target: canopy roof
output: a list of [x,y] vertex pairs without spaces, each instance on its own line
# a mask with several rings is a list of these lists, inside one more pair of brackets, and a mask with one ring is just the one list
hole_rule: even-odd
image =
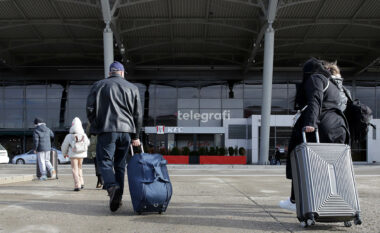
[[[133,67],[151,66],[208,65],[216,65],[240,67],[243,71],[249,67],[262,67],[263,55],[263,39],[262,32],[265,27],[265,11],[268,0],[111,0],[111,7],[115,5],[112,26],[115,37],[115,54],[118,59],[129,60]],[[102,13],[102,6],[100,0],[0,0],[0,58],[4,67],[16,70],[32,66],[56,66],[63,67],[103,66],[103,30],[105,26]],[[273,26],[275,30],[275,67],[299,67],[308,57],[313,56],[337,61],[342,66],[354,68],[357,73],[368,69],[378,71],[380,66],[380,0],[279,0],[276,17]],[[125,48],[125,55],[120,54],[121,43]]]

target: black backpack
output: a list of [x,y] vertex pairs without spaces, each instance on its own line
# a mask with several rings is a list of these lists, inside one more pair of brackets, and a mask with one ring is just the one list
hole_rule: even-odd
[[360,102],[358,99],[352,100],[351,96],[348,91],[344,86],[343,88],[345,93],[348,99],[346,111],[345,109],[344,114],[345,115],[349,125],[350,135],[351,133],[351,139],[355,142],[359,142],[365,139],[368,132],[368,127],[371,126],[376,129],[375,125],[370,123],[373,117],[372,110],[366,105]]

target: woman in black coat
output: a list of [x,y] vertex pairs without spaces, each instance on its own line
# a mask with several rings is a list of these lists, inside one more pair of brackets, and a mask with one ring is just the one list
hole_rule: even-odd
[[[313,132],[318,128],[321,143],[341,143],[349,144],[350,138],[347,121],[343,113],[347,105],[347,98],[344,92],[342,84],[343,80],[341,78],[336,64],[332,63],[323,62],[314,58],[310,58],[305,64],[303,70],[304,76],[301,86],[297,91],[295,107],[299,109],[306,107],[297,121],[293,129],[291,138],[289,143],[286,170],[286,177],[292,180],[292,173],[291,168],[290,155],[294,148],[303,142],[302,133],[303,127],[308,134],[307,141],[315,141],[315,136]],[[281,202],[279,207],[295,211],[296,210],[293,184],[292,182],[291,194],[290,198]]]

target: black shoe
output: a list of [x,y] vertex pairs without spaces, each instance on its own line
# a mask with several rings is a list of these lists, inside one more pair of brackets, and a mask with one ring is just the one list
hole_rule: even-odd
[[122,205],[120,205],[122,198],[122,191],[119,186],[113,186],[107,189],[108,192],[110,197],[110,209],[113,213],[114,212]]
[[102,179],[101,180],[100,176],[98,176],[98,180],[97,183],[96,188],[102,188],[103,184]]
[[81,189],[84,189],[84,185],[81,185]]
[[74,188],[74,191],[80,191],[80,189],[78,188]]

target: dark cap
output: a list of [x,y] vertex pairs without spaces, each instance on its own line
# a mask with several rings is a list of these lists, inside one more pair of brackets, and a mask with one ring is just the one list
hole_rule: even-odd
[[43,119],[42,119],[38,117],[36,117],[34,121],[35,126],[36,125],[40,123],[43,123],[44,122]]
[[120,62],[114,61],[110,66],[110,72],[125,71],[124,67]]

